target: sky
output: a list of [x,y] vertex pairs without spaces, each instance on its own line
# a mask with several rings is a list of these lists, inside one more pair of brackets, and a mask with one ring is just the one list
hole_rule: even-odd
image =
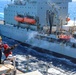
[[[1,1],[12,1],[10,0],[0,0]],[[76,1],[76,0],[72,0],[72,1]]]
[[76,1],[76,0],[72,0],[72,1]]

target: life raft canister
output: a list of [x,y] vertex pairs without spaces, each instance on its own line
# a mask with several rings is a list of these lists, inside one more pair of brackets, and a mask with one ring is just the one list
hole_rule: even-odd
[[27,18],[29,17],[24,17],[24,22],[30,24],[35,24],[36,22],[36,20],[35,19]]
[[67,22],[71,20],[70,19],[69,17],[67,18],[66,19]]
[[23,17],[15,16],[14,19],[19,22],[24,22],[24,18]]
[[61,35],[63,34],[59,35],[60,40],[61,39],[68,40],[71,38],[69,35]]

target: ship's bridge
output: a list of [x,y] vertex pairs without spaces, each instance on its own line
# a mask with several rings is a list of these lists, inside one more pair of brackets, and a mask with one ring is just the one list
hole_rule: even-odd
[[[13,18],[18,15],[22,15],[24,17],[28,16],[26,15],[31,16],[35,19],[36,19],[37,23],[36,21],[36,25],[33,26],[40,25],[41,27],[41,28],[46,25],[50,26],[51,25],[56,26],[63,25],[67,23],[66,20],[66,19],[68,16],[68,2],[70,2],[73,0],[14,0],[14,3],[9,5],[8,6],[8,7],[4,9],[4,19],[6,24],[14,25],[18,25],[18,22]],[[24,23],[20,23],[20,25],[24,25],[24,26],[28,24]]]
[[23,5],[29,2],[32,3],[34,3],[38,1],[36,0],[14,0],[14,4]]

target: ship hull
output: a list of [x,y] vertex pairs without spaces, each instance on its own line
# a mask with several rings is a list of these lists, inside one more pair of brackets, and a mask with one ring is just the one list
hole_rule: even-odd
[[35,38],[34,37],[36,33],[33,31],[25,29],[15,27],[8,25],[0,25],[0,33],[5,36],[9,38],[11,38],[20,42],[23,42],[21,43],[31,47],[32,48],[38,50],[36,51],[44,52],[60,57],[65,57],[70,58],[75,60],[76,58],[76,48],[72,48],[72,47],[61,44],[53,43],[55,42],[50,42]]
[[19,41],[17,41],[21,43],[22,44],[20,45],[27,46],[28,47],[41,53],[45,53],[51,55],[52,55],[59,58],[65,58],[70,60],[71,62],[76,63],[76,58],[75,58],[65,55],[55,52],[54,52],[50,50],[48,50],[34,46],[31,45],[26,43],[23,43]]

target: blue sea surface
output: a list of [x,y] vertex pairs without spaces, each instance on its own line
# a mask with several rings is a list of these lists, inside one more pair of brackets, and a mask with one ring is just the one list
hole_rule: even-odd
[[[42,75],[46,75],[45,71],[48,64],[49,69],[50,67],[57,70],[54,70],[56,71],[51,73],[53,74],[52,75],[72,75],[76,75],[76,64],[72,63],[70,60],[63,58],[58,58],[48,54],[44,53],[37,52],[36,50],[31,49],[31,47],[29,47],[29,48],[25,46],[20,45],[14,50],[13,51],[13,55],[16,55],[17,56],[16,63],[17,68],[25,72],[26,70],[26,62],[27,58],[26,60],[26,55],[29,55],[30,59],[29,57],[29,69],[33,71],[38,70],[42,73],[44,74]],[[73,20],[75,16],[76,18],[76,2],[71,2],[73,3],[69,3],[69,10],[68,10],[70,18]],[[4,9],[3,11],[4,7],[6,7],[9,2],[7,1],[0,1],[0,20],[3,20],[4,18],[4,13],[3,15]],[[10,39],[6,37],[3,37],[3,41],[9,44],[10,46],[15,44],[18,43],[17,41]],[[55,74],[57,73],[55,72],[59,72],[59,74]],[[49,74],[47,75],[51,75],[52,74]]]

